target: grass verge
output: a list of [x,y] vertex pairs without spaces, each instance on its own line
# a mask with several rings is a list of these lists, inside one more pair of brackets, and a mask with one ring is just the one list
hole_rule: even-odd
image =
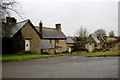
[[7,55],[2,55],[2,62],[4,63],[5,62],[9,62],[20,61],[32,59],[45,58],[57,56],[61,56],[66,54],[57,54],[47,55],[33,54],[10,54],[12,55],[5,54]]
[[84,52],[73,52],[69,54],[76,55],[86,55],[88,57],[94,57],[107,56],[120,56],[120,51],[110,51],[112,52],[108,51],[104,52],[100,51],[102,52],[88,52],[90,53]]
[[6,55],[2,55],[2,62],[4,63],[5,62],[9,62],[20,61],[32,59],[45,58],[57,56],[70,55],[77,55],[75,56],[80,55],[86,55],[88,57],[96,57],[109,56],[120,56],[120,52],[118,51],[115,51],[111,52],[93,52],[89,53],[83,52],[75,52],[67,53],[55,54],[47,55],[33,54],[24,54],[26,53],[20,54],[14,54]]
[[120,52],[118,51],[114,51],[112,52],[97,52],[94,54],[87,55],[89,56],[87,57],[100,57],[113,56],[120,56]]

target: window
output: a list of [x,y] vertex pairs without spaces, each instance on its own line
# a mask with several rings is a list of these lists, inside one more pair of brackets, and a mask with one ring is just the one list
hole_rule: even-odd
[[26,51],[30,50],[30,40],[25,40],[25,49]]

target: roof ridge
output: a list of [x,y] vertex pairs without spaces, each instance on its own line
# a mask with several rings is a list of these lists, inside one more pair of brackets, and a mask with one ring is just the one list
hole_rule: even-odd
[[55,29],[57,28],[55,28],[45,27],[41,27],[44,28]]
[[27,21],[29,21],[29,19],[26,19],[26,20],[19,22],[18,22],[15,24],[20,23]]

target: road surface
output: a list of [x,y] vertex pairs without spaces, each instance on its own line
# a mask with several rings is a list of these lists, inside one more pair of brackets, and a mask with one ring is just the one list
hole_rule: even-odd
[[25,61],[13,62],[4,63],[1,65],[3,65],[2,69],[3,67],[3,78],[118,78],[118,57],[94,57],[76,56],[61,56],[57,57],[48,58],[40,59],[34,59]]

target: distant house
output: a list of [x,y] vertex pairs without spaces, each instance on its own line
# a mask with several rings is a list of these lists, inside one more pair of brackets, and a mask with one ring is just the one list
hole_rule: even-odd
[[100,42],[100,48],[103,50],[105,50],[107,42],[106,42],[105,38],[101,37],[98,37],[98,38]]
[[87,42],[89,43],[85,44],[85,48],[88,49],[89,52],[91,52],[95,50],[95,49],[100,50],[101,48],[101,43],[99,39],[95,36],[91,34],[90,34],[88,38],[87,37]]
[[75,42],[71,39],[73,38],[67,37],[67,40],[66,38],[67,43],[66,47],[67,51],[71,52],[74,48],[74,46]]
[[36,54],[40,54],[41,52],[40,43],[40,39],[41,41],[40,35],[36,29],[33,25],[30,20],[27,20],[20,22],[17,23],[17,20],[15,18],[11,17],[7,17],[6,19],[6,23],[1,24],[3,25],[2,28],[2,52],[8,54],[14,53],[25,52],[30,52]]
[[66,52],[66,37],[64,33],[62,32],[61,28],[61,24],[56,24],[56,26],[55,24],[56,28],[53,28],[43,27],[43,23],[41,21],[39,24],[39,28],[37,25],[36,27],[39,32],[40,36],[41,34],[42,40],[43,40],[51,44],[54,49],[55,50],[51,53],[57,53]]

